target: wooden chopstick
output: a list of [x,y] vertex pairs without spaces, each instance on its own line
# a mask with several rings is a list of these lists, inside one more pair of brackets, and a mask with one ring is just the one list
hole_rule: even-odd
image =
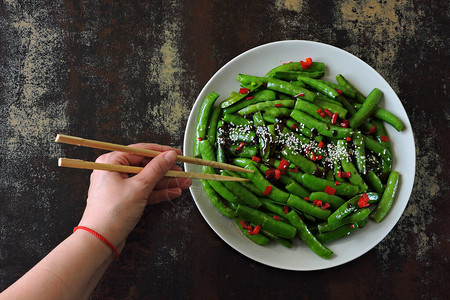
[[[59,158],[58,162],[58,166],[63,167],[82,169],[95,170],[102,170],[119,172],[124,173],[136,174],[142,171],[142,167],[108,164],[85,161],[77,159]],[[242,178],[237,177],[225,176],[214,174],[198,173],[178,171],[169,170],[164,176],[171,177],[189,178],[196,179],[203,179],[221,181],[248,181],[248,179]]]
[[[128,153],[140,155],[148,157],[154,157],[163,152],[151,150],[126,146],[118,144],[110,143],[87,139],[72,136],[61,134],[57,134],[55,141],[61,143],[87,147],[105,150],[126,152]],[[224,163],[213,161],[205,160],[187,156],[177,155],[177,161],[199,165],[203,165],[221,169],[242,172],[253,173],[253,171],[247,169],[232,165]]]

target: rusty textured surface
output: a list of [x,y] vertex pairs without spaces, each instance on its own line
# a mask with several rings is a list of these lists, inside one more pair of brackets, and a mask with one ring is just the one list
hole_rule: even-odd
[[449,1],[402,0],[398,1],[315,1],[309,0],[235,1],[0,1],[0,290],[4,289],[23,274],[69,234],[81,216],[88,186],[88,173],[56,168],[56,158],[62,156],[93,160],[100,152],[94,150],[61,146],[53,142],[55,134],[59,132],[125,144],[140,141],[149,141],[181,147],[185,126],[191,106],[204,84],[221,66],[238,54],[255,46],[276,40],[301,39],[318,41],[334,45],[355,54],[380,72],[398,94],[411,120],[416,141],[417,163],[415,186],[408,206],[396,227],[379,245],[363,256],[347,264],[324,271],[294,272],[279,270],[251,261],[226,245],[205,223],[188,193],[173,202],[148,208],[140,222],[129,238],[120,260],[110,266],[91,299],[166,299],[293,298],[314,299],[443,299],[448,297],[450,240],[447,197],[449,178],[449,109],[448,105],[449,63]]

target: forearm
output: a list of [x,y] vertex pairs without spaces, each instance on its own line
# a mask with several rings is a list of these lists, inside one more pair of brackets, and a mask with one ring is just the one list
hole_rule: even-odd
[[105,244],[93,235],[83,230],[78,230],[59,245],[26,274],[0,295],[0,299],[43,299],[86,299],[95,287],[109,264],[113,261],[113,257],[111,249]]

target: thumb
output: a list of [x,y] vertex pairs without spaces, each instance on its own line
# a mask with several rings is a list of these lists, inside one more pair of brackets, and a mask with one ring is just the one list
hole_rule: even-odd
[[156,184],[162,179],[167,172],[174,164],[177,158],[177,153],[173,150],[169,150],[158,155],[149,162],[144,168],[144,169],[131,179],[135,180],[140,184],[151,187],[152,190]]

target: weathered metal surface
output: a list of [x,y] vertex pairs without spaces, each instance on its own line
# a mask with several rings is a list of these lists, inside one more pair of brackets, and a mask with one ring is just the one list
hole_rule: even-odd
[[313,272],[294,272],[279,270],[251,261],[228,246],[213,232],[202,218],[188,193],[171,203],[149,207],[131,235],[119,261],[112,264],[93,294],[92,299],[225,299],[233,298],[372,299],[444,299],[449,294],[449,211],[445,195],[448,190],[448,160],[449,6],[448,1],[374,1],[314,1],[308,0],[246,1],[11,1],[0,1],[0,290],[4,289],[23,274],[69,234],[80,218],[86,198],[89,172],[56,168],[56,158],[62,156],[93,160],[101,151],[59,145],[52,142],[57,132],[125,144],[140,141],[148,141],[181,147],[186,123],[190,109],[202,87],[221,66],[238,54],[255,46],[276,40],[295,39],[314,40],[334,45],[350,52],[367,62],[383,76],[398,94],[411,120],[416,141],[417,163],[415,186],[408,206],[396,227],[377,247],[354,261],[332,269]]

